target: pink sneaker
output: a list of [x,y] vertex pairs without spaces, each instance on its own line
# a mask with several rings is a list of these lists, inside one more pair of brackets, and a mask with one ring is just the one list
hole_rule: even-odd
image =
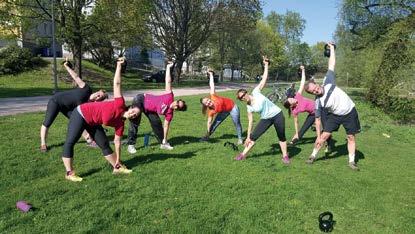
[[247,159],[246,158],[246,154],[245,156],[243,153],[241,153],[234,158],[234,159],[238,161],[243,160]]
[[282,157],[282,162],[285,164],[290,164],[290,162],[291,162],[289,157],[288,156],[288,155]]
[[98,148],[99,146],[95,143],[97,142],[93,141],[90,143],[86,143],[86,145],[92,148]]

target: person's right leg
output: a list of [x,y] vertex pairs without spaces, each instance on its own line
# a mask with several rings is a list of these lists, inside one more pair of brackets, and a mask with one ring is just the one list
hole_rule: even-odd
[[130,119],[129,122],[128,135],[127,140],[128,138],[127,144],[128,146],[127,151],[132,154],[136,153],[136,149],[135,146],[137,138],[138,127],[139,127],[141,120],[141,113],[134,119]]
[[78,111],[74,111],[69,121],[66,140],[64,145],[64,149],[62,157],[63,162],[66,170],[66,174],[65,178],[69,180],[77,182],[83,179],[77,176],[73,171],[73,166],[72,164],[73,160],[73,156],[74,146],[81,136],[83,131],[85,128],[86,124],[83,118]]
[[312,164],[315,160],[319,151],[323,145],[331,136],[331,132],[323,132],[320,137],[320,139],[316,139],[316,141],[314,145],[313,151],[311,155],[307,161],[305,163]]
[[49,127],[51,126],[53,122],[56,118],[59,112],[59,107],[57,103],[55,102],[53,98],[51,98],[48,103],[45,117],[43,124],[42,124],[40,132],[41,144],[40,150],[43,152],[46,152],[47,150],[47,145],[46,141]]

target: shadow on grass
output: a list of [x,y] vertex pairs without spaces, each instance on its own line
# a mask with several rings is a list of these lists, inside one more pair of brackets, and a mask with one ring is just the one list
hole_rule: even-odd
[[[324,157],[318,158],[317,157],[316,161],[323,160],[329,160],[344,156],[348,156],[347,143],[347,142],[344,144],[340,145],[336,145],[333,149],[331,153],[326,153]],[[360,151],[356,149],[355,154],[355,161],[357,162],[360,160],[365,158],[363,153]]]
[[103,169],[101,168],[94,168],[92,169],[91,169],[81,175],[81,177],[87,177],[91,175],[101,171]]
[[167,154],[155,153],[144,155],[146,156],[135,157],[126,161],[123,161],[125,165],[126,165],[130,168],[134,168],[140,164],[152,163],[151,162],[169,159],[171,158],[184,159],[190,158],[197,155],[195,153],[204,149],[200,149],[198,150],[192,151],[184,153],[171,154]]
[[[188,136],[180,136],[178,137],[174,137],[169,140],[169,141],[173,146],[178,145],[180,145],[192,143],[199,143],[200,141],[200,137]],[[219,142],[219,140],[214,138],[210,138],[208,142],[205,143],[215,143]]]
[[[276,144],[272,144],[270,149],[267,151],[260,154],[255,154],[250,157],[259,157],[273,155],[277,154],[281,154],[280,146],[277,142]],[[292,146],[287,149],[288,151],[289,158],[293,158],[301,152],[301,148],[295,147],[296,146]]]

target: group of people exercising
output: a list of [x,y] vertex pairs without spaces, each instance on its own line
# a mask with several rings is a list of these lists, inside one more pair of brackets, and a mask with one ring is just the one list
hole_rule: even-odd
[[[148,118],[152,129],[160,144],[160,149],[173,150],[167,139],[174,111],[186,111],[187,107],[186,102],[180,99],[175,101],[171,83],[171,70],[174,62],[168,62],[166,67],[165,86],[166,94],[156,95],[141,93],[135,96],[130,106],[126,106],[121,87],[121,68],[125,60],[118,58],[113,84],[113,100],[103,101],[109,97],[103,89],[93,93],[91,89],[72,69],[67,62],[63,64],[79,88],[55,94],[48,103],[45,119],[41,127],[41,143],[40,150],[45,153],[48,149],[46,141],[48,129],[60,111],[69,121],[62,159],[66,170],[65,178],[74,182],[82,181],[82,178],[75,174],[73,167],[74,146],[83,134],[89,145],[100,147],[105,159],[112,165],[114,174],[128,174],[133,172],[121,163],[121,139],[123,135],[125,120],[129,120],[127,151],[132,154],[136,153],[135,145],[142,114]],[[330,146],[332,132],[338,130],[341,124],[345,128],[347,136],[347,145],[349,156],[348,164],[351,169],[358,170],[355,160],[355,135],[360,132],[360,125],[358,115],[353,102],[345,92],[335,85],[335,57],[334,44],[329,43],[330,53],[328,65],[328,70],[322,85],[317,84],[313,79],[306,82],[304,66],[301,66],[301,80],[298,92],[288,97],[283,104],[294,118],[295,133],[290,143],[294,144],[301,140],[307,130],[314,124],[316,125],[316,139],[312,153],[306,162],[311,164],[316,160],[317,154],[327,141]],[[210,90],[210,95],[200,99],[203,114],[207,116],[207,132],[199,141],[209,141],[209,138],[223,121],[230,115],[235,126],[238,144],[244,144],[244,150],[236,156],[234,160],[244,160],[259,138],[273,125],[276,131],[282,155],[282,161],[285,165],[290,163],[285,132],[285,118],[282,110],[261,93],[266,84],[268,78],[269,60],[263,56],[264,70],[261,81],[250,94],[245,88],[237,91],[237,99],[246,104],[248,121],[247,136],[243,141],[239,108],[232,99],[216,95],[213,70],[208,71]],[[114,140],[115,154],[111,148],[108,139],[102,125],[112,127],[115,131]],[[303,126],[299,129],[297,116],[301,113],[308,113]],[[259,113],[260,121],[253,130],[253,112]],[[302,96],[303,91],[316,96],[316,100],[312,100]],[[160,115],[164,115],[164,123],[160,120]]]

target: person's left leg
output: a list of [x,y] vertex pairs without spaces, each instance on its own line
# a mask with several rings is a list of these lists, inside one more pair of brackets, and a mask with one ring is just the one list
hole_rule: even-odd
[[299,136],[298,134],[299,139],[302,139],[306,131],[312,126],[315,121],[315,115],[313,115],[309,114],[303,124],[299,132]]
[[283,163],[288,164],[290,163],[290,161],[287,150],[287,145],[285,131],[285,120],[282,110],[278,115],[273,118],[273,124],[278,136],[280,148],[282,153],[282,159]]
[[102,126],[87,126],[87,130],[90,135],[93,136],[98,146],[100,147],[105,159],[110,163],[113,168],[113,174],[128,174],[132,172],[132,170],[127,169],[121,162],[119,163],[116,162],[116,156],[114,155],[112,150],[109,144],[109,142],[107,137],[105,131]]
[[238,106],[235,104],[233,108],[230,113],[230,115],[235,126],[237,133],[238,140],[238,144],[242,144],[243,143],[242,134],[242,126],[240,120],[240,112]]
[[345,128],[347,136],[347,140],[348,144],[347,143],[349,161],[348,162],[349,167],[354,170],[359,170],[359,169],[356,164],[355,159],[356,144],[355,135],[356,134],[360,132],[360,122],[358,117],[358,113],[354,107],[353,110],[343,118],[343,127]]

